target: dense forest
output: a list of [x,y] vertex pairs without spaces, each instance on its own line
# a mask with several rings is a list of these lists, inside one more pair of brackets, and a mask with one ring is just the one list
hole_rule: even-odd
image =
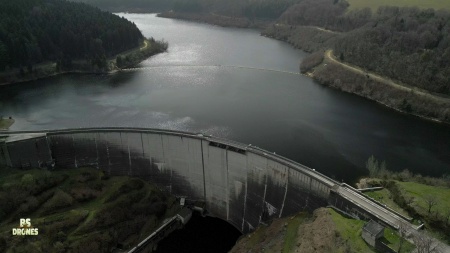
[[57,62],[60,66],[70,65],[73,60],[81,59],[90,61],[94,64],[100,65],[105,64],[107,58],[119,53],[139,46],[144,37],[134,23],[125,19],[82,3],[76,3],[60,0],[0,0],[0,71],[12,68],[27,68],[30,72],[34,64],[48,61]]
[[368,8],[346,12],[346,6],[344,1],[319,0],[306,0],[301,3],[291,7],[280,17],[279,22],[290,26],[308,25],[317,26],[334,31],[343,32],[332,46],[336,54],[341,60],[380,74],[420,88],[439,93],[450,94],[450,13],[446,11],[433,9],[421,10],[417,8],[381,7],[374,13]]
[[379,9],[368,23],[359,29],[350,32],[344,35],[335,45],[335,53],[342,60],[380,74],[400,81],[404,83],[434,92],[450,95],[450,13],[445,11],[425,10],[420,10],[416,8],[407,8],[387,7]]
[[[300,26],[316,26],[333,31],[333,43],[325,43],[324,47],[335,49],[334,53],[342,61],[347,62],[365,69],[407,84],[433,92],[450,95],[450,15],[449,11],[429,9],[423,10],[417,8],[381,7],[375,13],[368,8],[346,12],[347,4],[342,0],[305,0],[301,3],[291,6],[276,22],[289,26],[291,30]],[[286,40],[288,36],[296,36],[291,33],[278,38]],[[331,36],[329,34],[320,36]]]
[[157,12],[173,10],[179,12],[193,12],[216,13],[222,15],[227,15],[237,17],[245,17],[251,19],[271,19],[273,20],[277,18],[292,5],[303,0],[216,0],[75,0],[90,4],[106,10],[115,11]]

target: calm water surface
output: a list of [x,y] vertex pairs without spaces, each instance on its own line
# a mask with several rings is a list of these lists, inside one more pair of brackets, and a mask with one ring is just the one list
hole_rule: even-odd
[[389,169],[396,170],[408,169],[426,175],[440,176],[445,173],[450,174],[450,127],[433,123],[398,113],[356,96],[339,92],[316,84],[308,77],[263,69],[298,72],[299,62],[306,54],[276,40],[259,36],[259,32],[253,30],[226,28],[161,18],[146,14],[119,14],[136,23],[146,36],[169,41],[169,51],[151,58],[140,64],[143,69],[109,75],[66,75],[28,83],[4,87],[0,87],[0,115],[11,116],[17,119],[11,130],[51,129],[75,127],[128,126],[172,129],[206,133],[252,144],[280,154],[304,164],[339,180],[353,181],[366,173],[364,163],[372,153],[380,160],[386,160]]

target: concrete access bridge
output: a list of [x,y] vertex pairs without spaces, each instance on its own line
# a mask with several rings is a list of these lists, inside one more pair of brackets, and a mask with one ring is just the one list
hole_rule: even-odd
[[274,218],[287,216],[303,210],[310,210],[331,205],[345,212],[363,219],[375,219],[396,229],[401,222],[408,222],[407,218],[366,197],[352,187],[334,180],[310,168],[288,159],[257,147],[211,136],[178,131],[136,128],[86,128],[42,131],[0,132],[0,164],[15,168],[68,168],[93,167],[104,171],[110,175],[126,175],[139,177],[149,181],[177,196],[181,196],[191,200],[204,202],[209,215],[220,218],[228,222],[244,233],[250,232],[258,226]]

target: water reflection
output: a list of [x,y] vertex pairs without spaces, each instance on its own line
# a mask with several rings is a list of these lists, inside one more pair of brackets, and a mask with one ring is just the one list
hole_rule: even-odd
[[[406,169],[427,175],[440,176],[445,173],[450,173],[450,128],[396,112],[359,97],[321,86],[304,76],[252,69],[218,67],[226,65],[297,72],[299,61],[305,54],[281,42],[259,36],[257,31],[217,27],[200,24],[157,18],[153,15],[139,14],[126,14],[125,16],[135,22],[146,36],[169,40],[169,51],[146,60],[140,66],[148,69],[104,75],[65,75],[23,84],[0,87],[0,115],[13,116],[16,120],[12,130],[53,129],[57,128],[119,126],[161,128],[205,133],[255,145],[302,163],[339,180],[350,182],[367,173],[364,163],[371,154],[386,161],[389,169],[396,170]],[[160,67],[179,64],[198,66],[194,67]]]

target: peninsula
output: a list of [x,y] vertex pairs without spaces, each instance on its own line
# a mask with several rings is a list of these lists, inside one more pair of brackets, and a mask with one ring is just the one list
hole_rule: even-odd
[[168,46],[166,42],[144,37],[135,24],[116,15],[82,3],[52,0],[42,1],[38,0],[6,1],[2,0],[0,14],[2,18],[0,22],[0,85],[33,80],[63,73],[106,73],[131,66],[136,64],[152,55],[165,51]]

